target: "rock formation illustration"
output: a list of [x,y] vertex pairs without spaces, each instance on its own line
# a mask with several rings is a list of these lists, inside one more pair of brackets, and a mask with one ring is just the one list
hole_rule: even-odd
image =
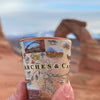
[[12,54],[13,52],[10,46],[3,33],[2,29],[1,20],[0,23],[0,55],[3,54],[1,55],[6,54]]
[[[34,52],[40,52],[41,50],[41,52],[45,51],[45,47],[44,49],[45,45],[44,47],[44,41],[42,40],[36,40],[32,42],[28,45],[27,46],[25,49],[26,54],[27,53]],[[30,49],[28,49],[29,46],[33,44],[34,46],[34,43],[40,44],[37,46],[35,46]]]
[[81,21],[73,19],[64,19],[57,28],[55,32],[55,37],[62,37],[66,38],[67,35],[71,33],[72,33],[76,36],[80,43],[81,49],[81,57],[79,66],[79,70],[82,71],[95,71],[97,72],[98,71],[99,73],[100,69],[100,47],[98,43],[94,38],[93,40],[90,34],[86,28],[85,29],[86,25],[86,22]]

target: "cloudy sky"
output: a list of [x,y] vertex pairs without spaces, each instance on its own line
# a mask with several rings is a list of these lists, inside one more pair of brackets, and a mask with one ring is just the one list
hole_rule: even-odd
[[58,25],[62,19],[69,18],[73,18],[81,20],[88,22],[88,24],[87,29],[92,33],[90,34],[94,33],[96,34],[100,33],[100,0],[0,0],[0,15],[4,32],[6,36],[11,35],[22,35],[30,33],[39,32],[41,32],[55,30]]

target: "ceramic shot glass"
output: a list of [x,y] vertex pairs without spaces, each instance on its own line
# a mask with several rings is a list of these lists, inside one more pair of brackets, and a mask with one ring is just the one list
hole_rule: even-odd
[[48,99],[52,98],[53,95],[59,87],[63,84],[68,83],[68,79],[70,66],[71,50],[71,42],[69,39],[56,37],[39,37],[35,38],[26,38],[21,40],[20,42],[22,53],[23,67],[24,69],[25,79],[27,83],[28,98],[31,99],[33,98]]

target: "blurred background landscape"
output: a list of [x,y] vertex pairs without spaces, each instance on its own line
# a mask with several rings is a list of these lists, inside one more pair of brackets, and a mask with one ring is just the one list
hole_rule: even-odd
[[[83,0],[85,1],[77,0],[73,1],[73,0],[68,1],[64,0],[60,1],[56,0],[51,1],[47,0],[29,0],[31,1],[23,0],[0,0],[0,16],[1,20],[0,29],[0,80],[1,78],[0,85],[0,96],[1,100],[5,100],[7,98],[13,93],[16,91],[18,82],[22,80],[24,81],[24,74],[22,64],[21,56],[21,52],[19,42],[22,38],[33,37],[52,37],[55,35],[55,31],[60,24],[63,19],[73,19],[77,20],[84,21],[87,23],[85,29],[88,30],[90,35],[93,40],[96,40],[95,44],[92,45],[98,45],[98,47],[91,49],[92,53],[94,54],[93,59],[97,54],[99,58],[93,63],[91,62],[94,67],[94,69],[87,69],[87,65],[84,69],[81,69],[80,64],[80,60],[82,55],[83,55],[81,50],[82,44],[75,34],[76,33],[70,32],[67,36],[66,34],[66,38],[68,38],[72,40],[72,47],[71,68],[70,79],[72,86],[74,90],[76,100],[100,100],[100,94],[99,96],[100,88],[100,70],[100,66],[95,64],[98,59],[98,64],[100,63],[100,11],[100,0],[94,0],[96,1],[90,0]],[[85,35],[83,35],[79,37],[81,38]],[[88,37],[83,37],[86,38],[88,41]],[[95,50],[99,49],[99,51]]]

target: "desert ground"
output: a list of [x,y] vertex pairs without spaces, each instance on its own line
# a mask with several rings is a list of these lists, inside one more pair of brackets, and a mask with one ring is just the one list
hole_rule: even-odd
[[[75,100],[100,100],[100,74],[91,72],[79,72],[79,62],[81,53],[79,45],[79,42],[76,43],[75,40],[72,47],[72,54],[71,69],[70,76],[69,78],[71,82],[72,86],[74,90],[75,98]],[[24,81],[24,74],[22,62],[20,54],[20,50],[18,45],[18,41],[16,39],[15,45],[14,42],[10,42],[13,40],[9,40],[10,45],[11,45],[14,52],[16,52],[12,54],[6,53],[8,54],[0,53],[0,80],[1,78],[0,83],[0,100],[5,100],[7,98],[17,90],[17,86],[19,81]]]

